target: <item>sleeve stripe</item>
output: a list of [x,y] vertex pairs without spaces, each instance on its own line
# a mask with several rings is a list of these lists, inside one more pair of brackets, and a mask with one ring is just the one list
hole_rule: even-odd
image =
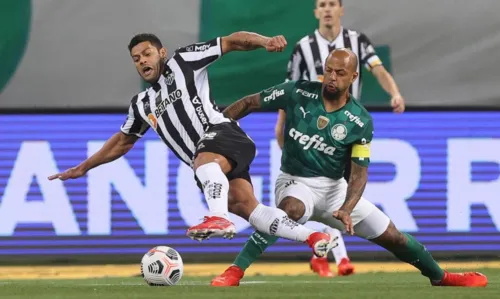
[[209,56],[204,58],[200,60],[194,61],[190,64],[194,70],[198,70],[209,65],[213,62],[219,58],[219,56],[217,55],[212,55],[214,56]]
[[132,103],[133,115],[133,121],[130,128],[129,132],[132,134],[136,134],[141,132],[142,125],[143,125],[141,120],[139,116],[138,108],[137,107],[137,103],[133,104]]

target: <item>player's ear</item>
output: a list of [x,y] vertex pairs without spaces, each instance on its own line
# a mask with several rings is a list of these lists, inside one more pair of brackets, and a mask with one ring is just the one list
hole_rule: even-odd
[[159,51],[160,57],[164,59],[167,57],[167,53],[168,53],[166,48],[162,47]]
[[[313,11],[316,19],[318,20],[320,19],[319,12],[317,8],[317,3],[315,5],[315,9]],[[317,1],[317,0],[315,1],[316,3]]]
[[343,17],[344,15],[344,7],[342,4],[340,7],[340,17]]
[[357,77],[358,79],[359,73],[357,72],[353,72],[352,79],[352,80],[351,84],[356,81]]

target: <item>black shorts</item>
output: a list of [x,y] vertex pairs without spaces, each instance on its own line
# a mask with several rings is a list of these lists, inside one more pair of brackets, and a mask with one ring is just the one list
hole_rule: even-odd
[[[250,165],[255,157],[256,152],[256,148],[255,144],[241,128],[234,122],[228,122],[215,125],[208,129],[205,133],[202,139],[198,142],[195,157],[196,158],[199,153],[208,152],[219,154],[227,158],[232,165],[232,171],[226,175],[229,181],[239,178],[244,179],[251,183],[251,180],[249,172]],[[197,184],[201,189],[201,185],[196,177]]]

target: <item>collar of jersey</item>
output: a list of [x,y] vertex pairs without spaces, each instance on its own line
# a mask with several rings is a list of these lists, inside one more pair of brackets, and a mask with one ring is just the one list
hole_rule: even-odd
[[334,114],[340,111],[345,108],[349,105],[351,105],[351,103],[353,99],[351,95],[349,95],[349,98],[345,105],[336,110],[329,112],[327,112],[322,98],[320,99],[321,103],[321,106],[324,112],[328,114]]
[[315,33],[318,38],[319,39],[323,42],[331,46],[332,45],[336,44],[337,40],[343,36],[343,32],[344,30],[343,26],[341,26],[340,31],[337,37],[331,42],[322,36],[318,29],[315,30]]

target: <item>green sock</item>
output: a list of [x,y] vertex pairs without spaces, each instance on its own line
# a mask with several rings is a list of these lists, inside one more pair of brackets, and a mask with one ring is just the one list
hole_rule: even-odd
[[244,271],[254,262],[258,259],[267,248],[269,246],[275,243],[278,239],[278,237],[269,235],[258,231],[254,231],[245,244],[242,250],[238,255],[234,261],[233,264],[239,267]]
[[407,242],[406,246],[397,249],[392,251],[395,256],[402,261],[410,264],[420,270],[422,274],[432,280],[436,281],[440,281],[444,276],[444,270],[440,267],[427,250],[427,249],[412,236],[406,233],[402,233],[407,237]]

